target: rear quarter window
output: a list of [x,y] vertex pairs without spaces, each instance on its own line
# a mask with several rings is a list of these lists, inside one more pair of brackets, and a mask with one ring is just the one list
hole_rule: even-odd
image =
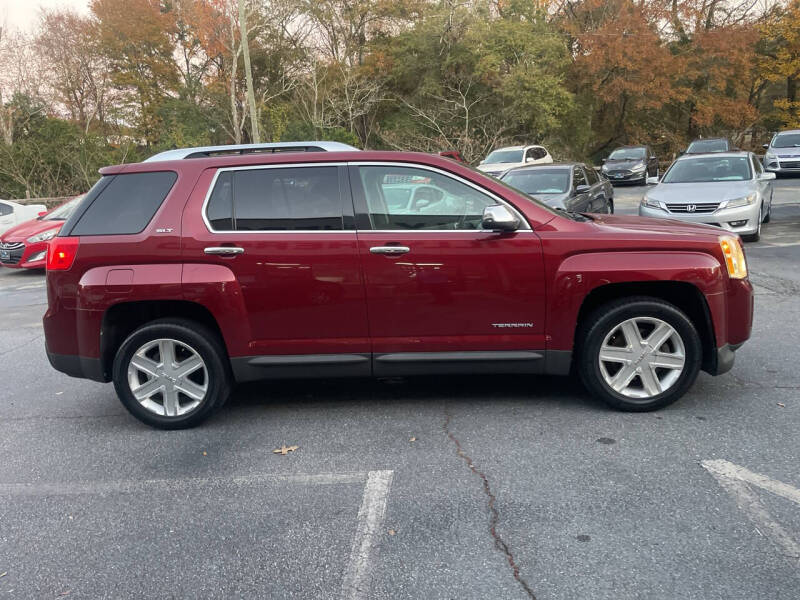
[[68,235],[119,235],[141,233],[152,219],[173,186],[177,178],[177,174],[171,171],[121,174],[102,178],[88,195],[70,219],[75,224],[65,223],[65,230],[71,224]]

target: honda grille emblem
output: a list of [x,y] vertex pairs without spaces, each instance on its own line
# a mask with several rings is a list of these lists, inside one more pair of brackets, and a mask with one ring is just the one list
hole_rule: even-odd
[[697,208],[697,206],[693,204],[690,204],[686,206],[687,213],[688,212],[695,212]]

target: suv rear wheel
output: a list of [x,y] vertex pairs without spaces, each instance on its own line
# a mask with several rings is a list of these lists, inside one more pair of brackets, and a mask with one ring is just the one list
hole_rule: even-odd
[[682,397],[696,379],[702,360],[702,345],[696,329],[688,317],[675,306],[658,299],[641,297],[611,302],[595,310],[585,321],[579,355],[579,372],[586,387],[595,395],[614,408],[630,411],[650,411],[669,405]]
[[223,347],[216,334],[198,323],[176,319],[166,319],[152,322],[136,330],[122,343],[116,354],[113,367],[113,382],[118,395],[124,406],[139,420],[154,427],[165,429],[176,429],[194,427],[223,405],[230,393],[231,381]]

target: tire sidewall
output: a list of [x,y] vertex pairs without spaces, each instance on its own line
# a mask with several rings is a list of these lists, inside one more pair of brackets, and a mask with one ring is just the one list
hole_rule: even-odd
[[[674,402],[684,395],[694,382],[699,372],[702,361],[702,345],[696,329],[687,316],[676,307],[665,302],[654,299],[633,301],[615,306],[604,312],[602,308],[590,317],[596,319],[587,331],[580,358],[580,373],[585,385],[603,400],[614,407],[624,410],[640,412],[658,409]],[[623,321],[637,317],[651,317],[663,320],[674,328],[683,341],[686,359],[683,371],[675,384],[660,394],[644,402],[638,402],[615,391],[606,383],[601,371],[598,358],[601,346],[607,335]]]
[[[230,391],[230,378],[223,362],[223,354],[214,334],[198,324],[175,321],[176,322],[155,322],[144,326],[135,331],[123,342],[116,354],[113,365],[113,383],[118,396],[127,410],[138,419],[148,425],[162,429],[181,429],[195,426],[207,418],[225,402]],[[142,406],[134,397],[128,382],[127,372],[129,363],[135,352],[143,345],[150,341],[162,338],[173,339],[186,344],[196,351],[205,362],[208,380],[208,387],[206,396],[199,406],[187,414],[176,417],[164,417],[153,413]]]

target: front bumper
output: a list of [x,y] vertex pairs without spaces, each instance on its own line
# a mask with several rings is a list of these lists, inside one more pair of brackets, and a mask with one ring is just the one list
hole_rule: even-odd
[[639,216],[664,219],[671,219],[691,223],[712,225],[739,235],[746,235],[756,233],[758,229],[760,214],[760,205],[756,203],[751,205],[729,209],[719,209],[712,213],[676,213],[639,205]]
[[46,265],[46,258],[47,242],[39,242],[31,244],[23,242],[5,242],[0,243],[0,266],[12,268],[44,269]]
[[646,180],[647,176],[647,171],[639,172],[635,172],[627,170],[617,170],[611,169],[607,171],[602,171],[603,176],[607,178],[612,183],[638,182]]
[[764,167],[766,171],[778,174],[800,174],[800,157],[794,157],[780,158],[780,157],[775,160],[765,161],[764,163]]

